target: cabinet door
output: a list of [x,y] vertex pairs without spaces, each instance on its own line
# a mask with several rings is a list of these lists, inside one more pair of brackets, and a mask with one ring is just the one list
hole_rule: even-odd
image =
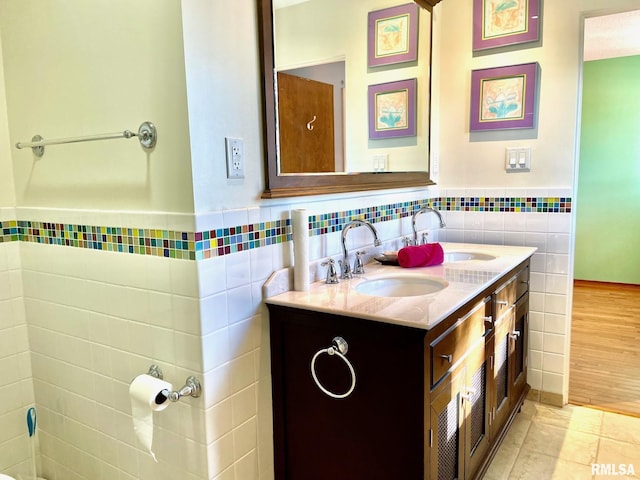
[[[271,306],[270,311],[274,430],[275,479],[280,480],[322,480],[335,474],[342,478],[375,480],[424,478],[424,332],[386,324]],[[356,380],[354,391],[345,398],[333,398],[324,393],[316,384],[312,375],[311,362],[318,352],[327,348],[337,335],[348,341],[348,351],[345,356],[354,369]],[[329,391],[339,394],[347,392],[353,380],[347,364],[336,355],[322,354],[317,355],[314,370],[320,384]]]
[[528,350],[528,294],[526,294],[516,303],[513,329],[510,336],[512,344],[511,373],[512,399],[513,404],[517,403],[527,387],[526,381]]
[[465,362],[465,383],[463,387],[462,400],[464,415],[464,442],[465,464],[465,478],[473,478],[482,463],[490,445],[489,422],[489,410],[490,398],[488,392],[488,375],[490,358],[493,353],[486,348],[483,338],[471,351]]
[[463,419],[461,400],[461,392],[465,382],[465,370],[462,368],[455,371],[433,391],[430,411],[431,433],[431,470],[429,478],[440,480],[455,480],[464,478],[464,458],[463,443],[464,439],[461,430]]
[[510,311],[502,316],[495,326],[495,330],[493,355],[492,402],[493,413],[492,417],[491,428],[492,437],[498,433],[508,418],[511,410],[512,386],[512,366],[510,362],[513,349],[513,342],[511,337],[514,321],[515,306]]

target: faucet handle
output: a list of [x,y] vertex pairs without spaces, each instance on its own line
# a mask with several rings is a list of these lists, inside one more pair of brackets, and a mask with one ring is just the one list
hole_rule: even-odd
[[344,259],[346,260],[338,260],[338,262],[340,266],[341,274],[340,278],[343,279],[350,279],[353,277],[353,273],[351,270],[351,268],[347,258]]
[[335,266],[335,262],[331,257],[326,261],[321,263],[321,266],[328,266],[326,278],[325,284],[335,284],[339,283],[338,276]]
[[356,251],[355,256],[355,258],[353,270],[353,274],[364,274],[365,272],[364,267],[361,256],[367,252],[364,251]]
[[405,236],[403,239],[403,244],[406,248],[406,246],[411,246],[413,242],[412,243],[412,239],[408,236]]
[[421,244],[424,245],[428,243],[428,232],[424,232],[422,233]]

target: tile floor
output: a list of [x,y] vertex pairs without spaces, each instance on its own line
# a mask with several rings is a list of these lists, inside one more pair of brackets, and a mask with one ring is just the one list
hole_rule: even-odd
[[640,479],[640,418],[630,417],[572,405],[559,408],[527,400],[514,422],[485,476],[484,480],[573,480]]

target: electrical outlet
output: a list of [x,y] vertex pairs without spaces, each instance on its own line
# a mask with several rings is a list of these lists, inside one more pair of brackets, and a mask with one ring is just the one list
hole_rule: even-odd
[[244,152],[242,139],[226,137],[225,140],[227,167],[227,178],[233,179],[244,178]]

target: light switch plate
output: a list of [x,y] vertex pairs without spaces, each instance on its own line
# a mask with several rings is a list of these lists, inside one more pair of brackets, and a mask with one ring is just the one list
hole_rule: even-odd
[[387,171],[388,167],[388,154],[376,154],[372,156],[373,164],[373,172],[383,172]]
[[505,169],[507,173],[520,172],[529,172],[531,168],[531,147],[506,147],[505,162]]

